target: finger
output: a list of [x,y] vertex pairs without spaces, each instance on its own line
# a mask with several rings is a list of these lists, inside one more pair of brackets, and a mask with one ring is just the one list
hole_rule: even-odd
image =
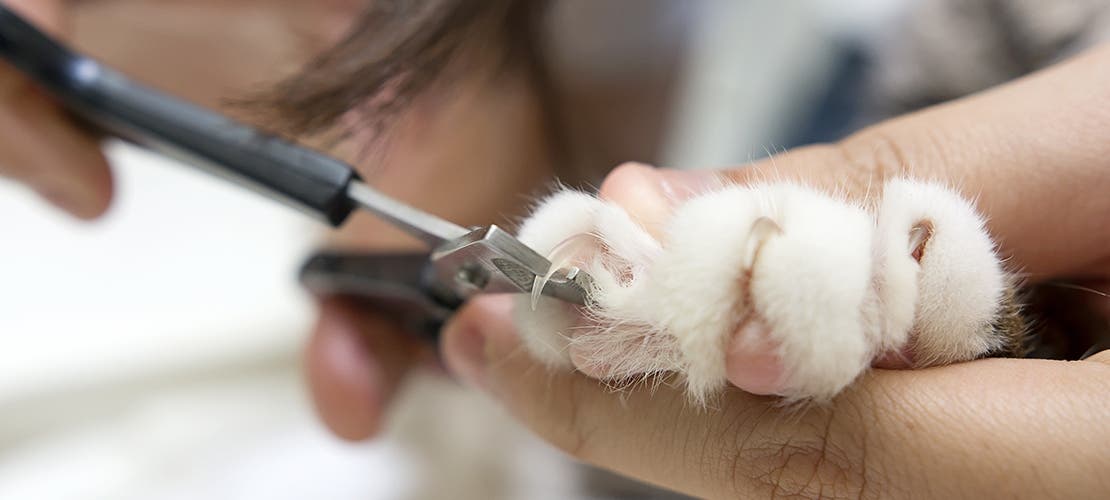
[[108,207],[113,191],[109,166],[95,138],[76,128],[68,117],[43,95],[28,83],[23,87],[0,97],[0,171],[0,175],[22,182],[56,206],[76,216],[87,219],[101,215]]
[[[445,330],[445,355],[452,370],[484,389],[542,437],[581,460],[659,485],[696,496],[742,498],[773,495],[991,497],[1081,496],[1110,486],[1101,470],[1110,464],[1110,457],[1098,444],[1110,439],[1110,430],[1096,416],[1110,411],[1110,402],[1103,396],[1110,387],[1110,367],[1100,363],[1017,360],[990,360],[915,372],[876,371],[826,408],[793,409],[780,407],[775,401],[735,391],[726,392],[710,409],[692,407],[681,392],[665,385],[632,389],[619,395],[580,374],[551,372],[523,353],[505,311],[504,298],[482,297],[469,303]],[[460,348],[476,338],[480,345]],[[1037,471],[1029,474],[1012,474],[1016,470]]]
[[[1105,254],[1105,243],[1110,237],[1110,226],[1103,223],[1110,214],[1110,198],[1101,194],[1110,191],[1110,142],[1100,139],[1110,134],[1110,107],[1096,104],[1110,101],[1110,46],[1105,46],[1052,68],[984,93],[875,125],[836,144],[802,148],[744,168],[725,170],[718,174],[732,182],[795,180],[860,197],[880,194],[884,179],[905,176],[944,182],[976,201],[1004,255],[1036,280],[1087,269]],[[700,172],[662,171],[663,179],[672,182],[706,175]]]
[[321,301],[319,318],[305,352],[305,366],[310,391],[317,410],[323,421],[336,435],[349,440],[362,440],[376,435],[381,429],[383,415],[404,377],[419,356],[419,348],[398,330],[396,326],[374,314],[358,309],[354,304],[338,298],[326,298]]
[[[106,211],[112,190],[109,168],[96,138],[76,128],[70,119],[55,103],[12,67],[0,62],[0,169],[0,175],[23,182],[53,204],[79,217],[90,219]],[[58,34],[66,32],[61,2],[9,0],[5,3],[45,30]]]
[[[1104,253],[1103,241],[1110,235],[1102,222],[1110,212],[1110,198],[1096,195],[1110,188],[1110,145],[1097,139],[1110,131],[1110,110],[1090,104],[1110,97],[1105,89],[1110,80],[1110,47],[1102,47],[1073,60],[987,92],[870,127],[837,144],[806,147],[746,167],[721,171],[720,175],[732,182],[795,180],[860,197],[880,194],[883,180],[900,176],[939,180],[962,190],[987,215],[989,228],[1014,263],[1036,277],[1062,275],[1086,267]],[[664,178],[681,178],[705,174],[664,170]]]
[[713,171],[702,171],[673,176],[665,175],[662,170],[641,163],[629,162],[621,165],[611,171],[605,178],[598,192],[598,197],[618,205],[649,233],[657,239],[663,239],[664,229],[676,207],[691,196],[701,193],[712,184],[721,184]]

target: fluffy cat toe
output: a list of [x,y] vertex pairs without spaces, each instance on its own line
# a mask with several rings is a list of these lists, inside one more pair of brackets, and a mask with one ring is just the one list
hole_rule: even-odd
[[832,397],[855,379],[870,363],[872,347],[865,330],[868,322],[864,315],[865,304],[871,299],[871,245],[873,226],[871,216],[861,208],[804,187],[781,183],[760,191],[768,216],[783,229],[764,243],[751,271],[750,291],[753,313],[766,324],[769,337],[780,345],[778,353],[784,365],[782,387],[778,394],[793,399],[826,399]]
[[953,191],[939,184],[899,179],[890,181],[885,185],[877,219],[883,266],[879,275],[879,294],[884,298],[886,325],[884,348],[902,351],[906,364],[920,367],[974,359],[999,348],[1004,340],[992,326],[999,314],[1009,283],[984,224],[971,203]]

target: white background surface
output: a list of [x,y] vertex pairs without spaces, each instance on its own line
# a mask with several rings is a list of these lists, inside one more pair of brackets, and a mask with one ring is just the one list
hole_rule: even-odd
[[0,399],[58,389],[75,382],[90,384],[105,379],[165,372],[189,364],[258,349],[288,351],[308,325],[310,307],[295,286],[295,269],[315,235],[311,221],[281,206],[215,182],[203,174],[141,151],[116,145],[110,149],[116,169],[117,197],[107,217],[91,224],[75,221],[45,206],[24,189],[7,183],[0,186],[0,327],[5,352],[20,354],[4,360],[0,372]]

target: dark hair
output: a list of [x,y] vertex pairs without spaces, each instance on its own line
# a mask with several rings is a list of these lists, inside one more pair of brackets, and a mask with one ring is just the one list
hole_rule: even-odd
[[417,97],[442,82],[450,83],[454,71],[480,71],[497,72],[523,70],[534,83],[546,80],[539,40],[541,17],[546,8],[547,0],[370,0],[362,14],[341,41],[309,62],[297,73],[248,103],[273,132],[295,137],[313,136],[336,132],[344,136],[352,132],[351,127],[368,128],[375,137]]

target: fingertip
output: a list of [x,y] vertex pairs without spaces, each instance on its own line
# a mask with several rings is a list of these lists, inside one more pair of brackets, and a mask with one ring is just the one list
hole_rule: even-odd
[[109,208],[114,189],[110,165],[101,148],[101,139],[76,126],[69,117],[48,98],[29,86],[24,92],[18,92],[7,98],[17,100],[4,103],[9,114],[0,117],[0,129],[13,132],[4,136],[9,145],[5,152],[3,174],[25,183],[51,204],[76,217],[87,220],[102,216]]
[[364,440],[378,435],[383,425],[383,414],[416,355],[405,339],[398,338],[393,326],[384,320],[354,308],[351,304],[335,299],[325,299],[321,304],[319,318],[306,348],[304,361],[308,385],[317,412],[327,427],[336,435],[350,441]]
[[344,439],[354,441],[366,439],[374,435],[379,427],[377,408],[381,405],[381,388],[373,361],[359,341],[357,329],[344,315],[325,305],[321,309],[320,316],[307,345],[304,362],[310,392],[319,417],[334,434]]
[[454,319],[445,326],[440,339],[440,346],[443,360],[448,370],[453,376],[469,386],[482,389],[487,388],[485,367],[486,361],[486,340],[480,329],[465,320]]
[[83,206],[84,210],[73,215],[87,220],[97,218],[105,214],[110,207],[115,192],[114,180],[109,163],[98,142],[94,142],[93,154],[89,156],[90,160],[87,172],[85,191],[88,197]]
[[722,184],[715,171],[705,170],[679,170],[655,168],[644,164],[629,162],[618,166],[607,175],[599,190],[598,195],[601,199],[617,204],[651,235],[660,238],[675,208],[689,198],[702,194],[712,187]]
[[109,163],[101,147],[101,139],[76,128],[63,126],[56,134],[67,138],[58,141],[58,157],[52,160],[58,163],[51,169],[59,172],[59,177],[54,181],[56,191],[65,195],[66,206],[59,206],[76,217],[86,220],[94,219],[102,215],[108,210],[114,191],[113,179]]
[[622,164],[610,172],[605,178],[598,192],[599,198],[614,203],[624,209],[633,219],[656,237],[671,214],[672,204],[665,190],[661,179],[654,168],[643,164],[630,162]]
[[623,192],[636,189],[642,186],[648,188],[649,191],[655,191],[655,185],[657,181],[656,168],[646,164],[635,162],[625,162],[613,169],[607,174],[598,191],[601,198],[606,199],[613,199]]
[[104,215],[110,207],[114,192],[113,182],[108,163],[99,149],[93,149],[73,160],[83,165],[72,169],[76,171],[72,178],[33,186],[34,190],[45,200],[54,206],[81,220],[94,220]]

